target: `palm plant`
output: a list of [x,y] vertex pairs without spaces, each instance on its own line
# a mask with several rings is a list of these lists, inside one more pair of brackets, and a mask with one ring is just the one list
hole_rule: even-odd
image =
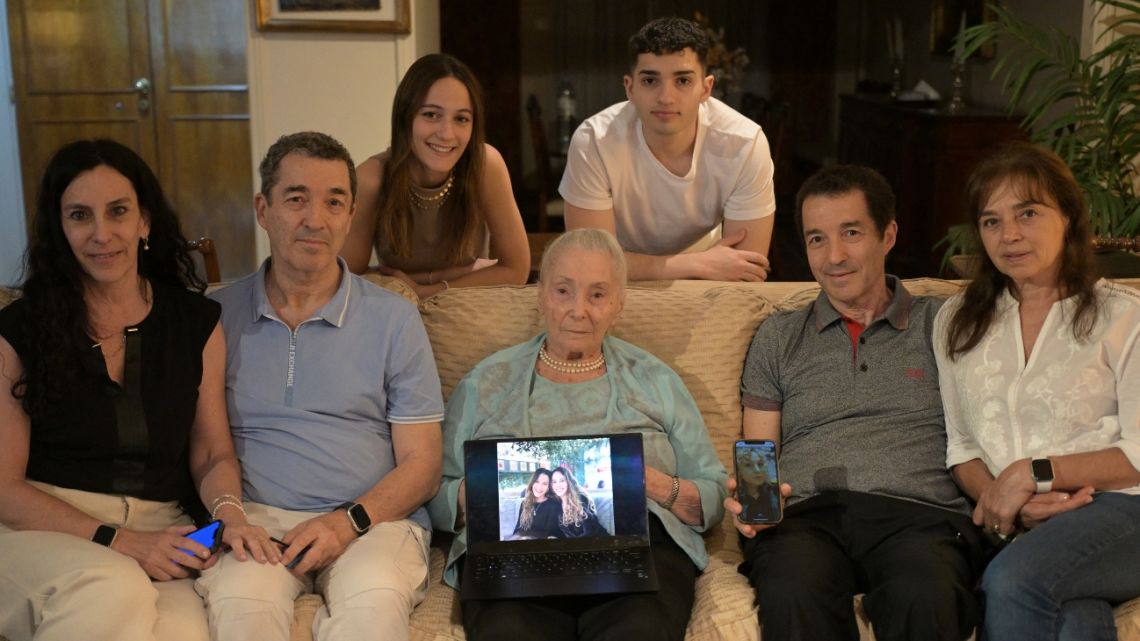
[[[1140,0],[1095,0],[1097,22],[1114,8],[1123,16],[1112,18],[1096,35],[1096,44],[1107,43],[1098,51],[1082,58],[1079,41],[1055,28],[1042,29],[1018,17],[1000,5],[991,5],[996,20],[966,29],[960,35],[965,57],[1002,37],[1004,47],[991,77],[1001,77],[1010,110],[1023,109],[1026,114],[1022,123],[1035,142],[1055,151],[1066,161],[1089,199],[1093,234],[1100,236],[1125,237],[1140,235],[1140,194],[1137,163],[1140,159]],[[969,223],[952,227],[943,242],[949,246],[947,254],[975,250]]]

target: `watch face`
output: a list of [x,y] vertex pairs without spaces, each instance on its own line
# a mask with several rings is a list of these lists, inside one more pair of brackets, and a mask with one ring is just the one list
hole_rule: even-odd
[[361,533],[369,529],[371,522],[366,510],[363,505],[357,503],[348,508],[348,513],[353,524],[356,530]]
[[1041,482],[1052,481],[1054,477],[1052,464],[1050,460],[1046,458],[1044,459],[1034,459],[1031,464],[1032,472],[1034,479]]

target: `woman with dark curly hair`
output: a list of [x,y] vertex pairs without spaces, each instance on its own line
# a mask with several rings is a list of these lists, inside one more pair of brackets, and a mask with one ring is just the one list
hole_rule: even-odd
[[1018,537],[987,566],[982,582],[987,614],[981,639],[1116,640],[1112,607],[1140,595],[1140,377],[1140,295],[1133,289],[1095,278],[1088,207],[1080,187],[1063,160],[1054,153],[1024,142],[1007,146],[977,166],[968,183],[967,201],[982,248],[980,272],[963,292],[949,299],[936,317],[934,339],[947,431],[947,461],[958,484],[976,503],[973,520],[1000,538]]
[[609,534],[600,523],[592,499],[582,490],[572,472],[564,466],[559,466],[551,473],[551,486],[556,497],[561,500],[562,510],[559,520],[559,538],[579,538],[589,536],[597,536]]
[[248,552],[263,563],[280,556],[259,530],[247,525],[240,500],[240,474],[229,433],[224,394],[224,341],[217,304],[200,296],[205,284],[197,277],[176,217],[150,168],[135,152],[110,140],[84,140],[65,145],[50,160],[40,187],[20,299],[0,311],[0,461],[0,573],[12,580],[0,582],[0,633],[12,639],[208,640],[204,609],[188,576],[214,562],[207,548],[185,537],[195,528],[185,510],[209,505],[213,517],[225,521],[224,540],[243,558]]

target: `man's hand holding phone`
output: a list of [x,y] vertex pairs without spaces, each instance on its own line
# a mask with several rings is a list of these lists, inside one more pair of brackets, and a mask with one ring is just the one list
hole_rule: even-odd
[[[774,527],[779,523],[758,524],[758,523],[742,523],[739,517],[743,512],[743,506],[736,498],[737,481],[730,477],[727,481],[727,488],[729,492],[723,503],[726,510],[735,516],[733,520],[736,529],[747,538],[752,538],[764,530]],[[780,504],[782,512],[787,498],[791,496],[792,488],[790,484],[780,483]]]

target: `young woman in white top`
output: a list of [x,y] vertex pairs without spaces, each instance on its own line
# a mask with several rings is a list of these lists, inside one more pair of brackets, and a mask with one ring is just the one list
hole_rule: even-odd
[[979,273],[964,292],[950,299],[937,316],[934,338],[948,433],[948,464],[960,486],[977,502],[973,521],[1005,540],[1017,536],[989,565],[983,579],[987,615],[982,639],[1117,639],[1111,607],[1140,594],[1140,292],[1095,278],[1087,203],[1070,170],[1057,155],[1025,142],[1007,147],[980,165],[969,180],[967,197],[984,250]]
[[358,167],[357,211],[342,254],[353,273],[366,271],[374,247],[380,260],[379,271],[405,280],[424,299],[452,287],[525,283],[530,267],[529,247],[504,160],[497,150],[485,143],[483,102],[478,82],[464,63],[447,54],[431,54],[418,59],[408,70],[397,89],[392,110],[392,141],[390,149],[370,158]]

